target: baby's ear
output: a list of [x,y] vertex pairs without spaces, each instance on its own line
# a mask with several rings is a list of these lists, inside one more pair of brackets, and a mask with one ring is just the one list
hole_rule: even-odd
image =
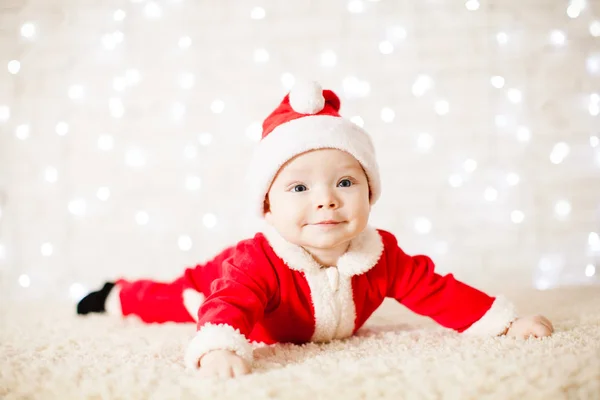
[[264,214],[263,213],[265,221],[270,225],[273,225],[272,220],[272,214],[270,211],[270,205],[268,199],[265,199],[263,208]]

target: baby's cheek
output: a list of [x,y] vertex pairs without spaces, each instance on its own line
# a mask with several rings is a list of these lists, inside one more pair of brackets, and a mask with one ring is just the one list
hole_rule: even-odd
[[366,202],[361,202],[361,206],[359,208],[359,213],[358,217],[364,219],[368,219],[368,215],[369,217],[371,206],[370,208],[370,203]]
[[277,215],[280,224],[284,225],[291,230],[295,230],[304,225],[304,221],[307,219],[304,212],[303,208],[295,202],[290,202],[284,205],[279,211],[280,211]]

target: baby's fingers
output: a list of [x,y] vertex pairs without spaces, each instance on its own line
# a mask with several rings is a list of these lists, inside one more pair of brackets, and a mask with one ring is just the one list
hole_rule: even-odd
[[234,377],[234,373],[232,367],[228,365],[226,365],[219,369],[219,378],[229,378]]
[[250,373],[250,370],[247,364],[243,362],[238,362],[240,363],[235,363],[232,367],[233,378],[234,377],[238,377]]
[[204,378],[227,378],[232,376],[231,368],[227,365],[218,365],[216,366],[204,366],[200,368],[199,375]]
[[554,328],[553,325],[550,320],[542,316],[539,317],[539,322],[546,326],[549,330],[551,334],[552,333],[554,332]]
[[552,329],[546,325],[542,323],[537,323],[531,327],[530,331],[530,335],[532,335],[538,338],[548,336],[550,336],[552,332]]

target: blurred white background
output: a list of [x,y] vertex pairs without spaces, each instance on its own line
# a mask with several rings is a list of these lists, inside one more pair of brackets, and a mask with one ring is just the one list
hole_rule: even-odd
[[450,272],[471,283],[519,281],[544,289],[558,285],[598,282],[600,247],[600,1],[503,0],[352,1],[33,0],[1,0],[0,9],[0,263],[3,294],[13,299],[52,296],[76,299],[105,280],[121,276],[169,279],[252,233],[259,227],[244,207],[243,173],[260,133],[260,125],[297,78],[316,79],[342,97],[342,114],[371,132],[377,149],[383,178],[383,194],[372,215],[372,225],[394,232],[406,253],[431,255],[442,274]]

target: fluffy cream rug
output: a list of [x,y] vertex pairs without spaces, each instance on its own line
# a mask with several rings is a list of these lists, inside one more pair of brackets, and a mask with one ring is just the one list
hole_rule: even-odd
[[324,345],[286,345],[262,346],[255,350],[256,365],[253,374],[233,380],[202,380],[196,372],[183,369],[182,351],[195,330],[192,324],[145,325],[133,318],[119,320],[104,316],[77,317],[71,304],[38,303],[12,306],[3,301],[0,331],[0,399],[256,399],[271,398],[294,399],[381,399],[600,399],[600,286],[558,289],[541,292],[530,290],[508,293],[523,313],[543,313],[555,323],[556,332],[551,338],[519,340],[504,337],[483,339],[464,337],[439,327],[427,319],[412,314],[396,303],[387,301],[356,337]]

